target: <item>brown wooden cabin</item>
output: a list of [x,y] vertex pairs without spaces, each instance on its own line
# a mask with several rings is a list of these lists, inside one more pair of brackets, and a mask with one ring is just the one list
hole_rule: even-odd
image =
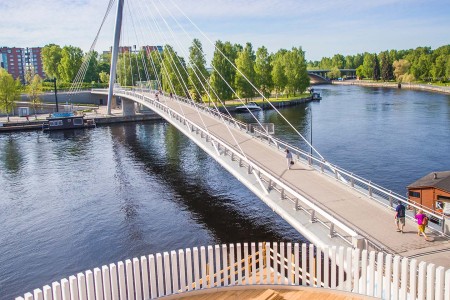
[[421,178],[407,187],[409,201],[416,203],[440,213],[444,213],[446,215],[450,215],[450,171],[444,171],[442,172],[433,172]]

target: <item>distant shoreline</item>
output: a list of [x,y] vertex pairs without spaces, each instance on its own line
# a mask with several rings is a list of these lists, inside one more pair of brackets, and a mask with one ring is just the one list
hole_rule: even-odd
[[[369,87],[397,88],[399,88],[399,84],[390,82],[368,82],[357,80],[337,81],[333,80],[335,81],[330,82],[335,85],[355,85]],[[429,85],[425,84],[421,84],[401,83],[401,89],[419,90],[424,91],[434,92],[446,94],[450,94],[450,86],[445,87],[441,86]]]

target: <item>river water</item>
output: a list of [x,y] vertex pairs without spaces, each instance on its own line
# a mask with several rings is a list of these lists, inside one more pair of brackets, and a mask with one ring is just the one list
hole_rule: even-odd
[[[220,243],[270,241],[304,241],[301,236],[192,142],[166,122],[152,122],[112,125],[89,130],[47,133],[27,132],[0,135],[0,299],[9,299],[78,272],[121,260],[162,251]],[[405,186],[433,170],[450,170],[450,96],[405,90],[367,88],[351,86],[321,86],[323,101],[280,110],[304,136],[310,138],[312,120],[313,144],[327,160],[401,194],[405,193]],[[276,135],[307,150],[305,145],[274,111],[268,110],[257,114],[260,120],[275,123]],[[239,119],[248,119],[249,115],[240,113]]]

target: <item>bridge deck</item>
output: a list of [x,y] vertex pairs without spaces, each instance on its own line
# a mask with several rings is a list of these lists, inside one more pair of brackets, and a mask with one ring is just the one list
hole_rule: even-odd
[[[297,163],[288,171],[283,153],[255,138],[251,138],[246,134],[234,128],[227,129],[221,121],[204,113],[200,113],[191,106],[167,98],[162,99],[166,105],[175,110],[200,126],[206,125],[208,131],[239,150],[234,138],[236,139],[247,157],[251,159],[271,173],[279,177],[302,194],[345,220],[347,224],[364,232],[366,236],[376,240],[394,252],[405,256],[413,253],[417,258],[427,260],[446,267],[450,267],[450,244],[447,238],[434,234],[429,233],[430,241],[418,236],[416,225],[410,220],[406,220],[405,232],[402,234],[396,231],[393,212],[378,204],[335,180],[316,171],[306,164]],[[229,129],[233,132],[234,137],[230,134]]]

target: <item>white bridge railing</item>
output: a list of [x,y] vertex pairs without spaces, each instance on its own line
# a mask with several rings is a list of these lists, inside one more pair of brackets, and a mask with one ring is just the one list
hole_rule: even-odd
[[[446,226],[446,217],[442,214],[421,205],[410,202],[407,198],[346,170],[336,165],[330,163],[286,142],[267,133],[259,130],[257,136],[262,140],[266,140],[268,144],[283,151],[287,148],[296,156],[298,160],[302,160],[309,163],[309,165],[326,175],[334,178],[340,182],[365,195],[383,205],[392,209],[396,207],[397,203],[401,202],[405,204],[409,209],[406,214],[408,218],[413,219],[418,210],[421,209],[436,223],[430,223],[430,229],[441,233],[450,236],[449,230]],[[243,131],[249,132],[249,124],[239,121],[228,115],[220,112],[201,103],[196,103],[191,100],[184,97],[174,96],[174,99],[183,102],[224,120]]]
[[15,300],[59,300],[68,299],[72,300],[135,299],[151,299],[193,291],[224,287],[266,285],[302,286],[343,291],[385,299],[450,299],[450,270],[423,262],[379,252],[340,247],[330,247],[318,248],[312,244],[282,243],[262,243],[218,245],[153,254],[114,263],[73,275],[24,295]]

